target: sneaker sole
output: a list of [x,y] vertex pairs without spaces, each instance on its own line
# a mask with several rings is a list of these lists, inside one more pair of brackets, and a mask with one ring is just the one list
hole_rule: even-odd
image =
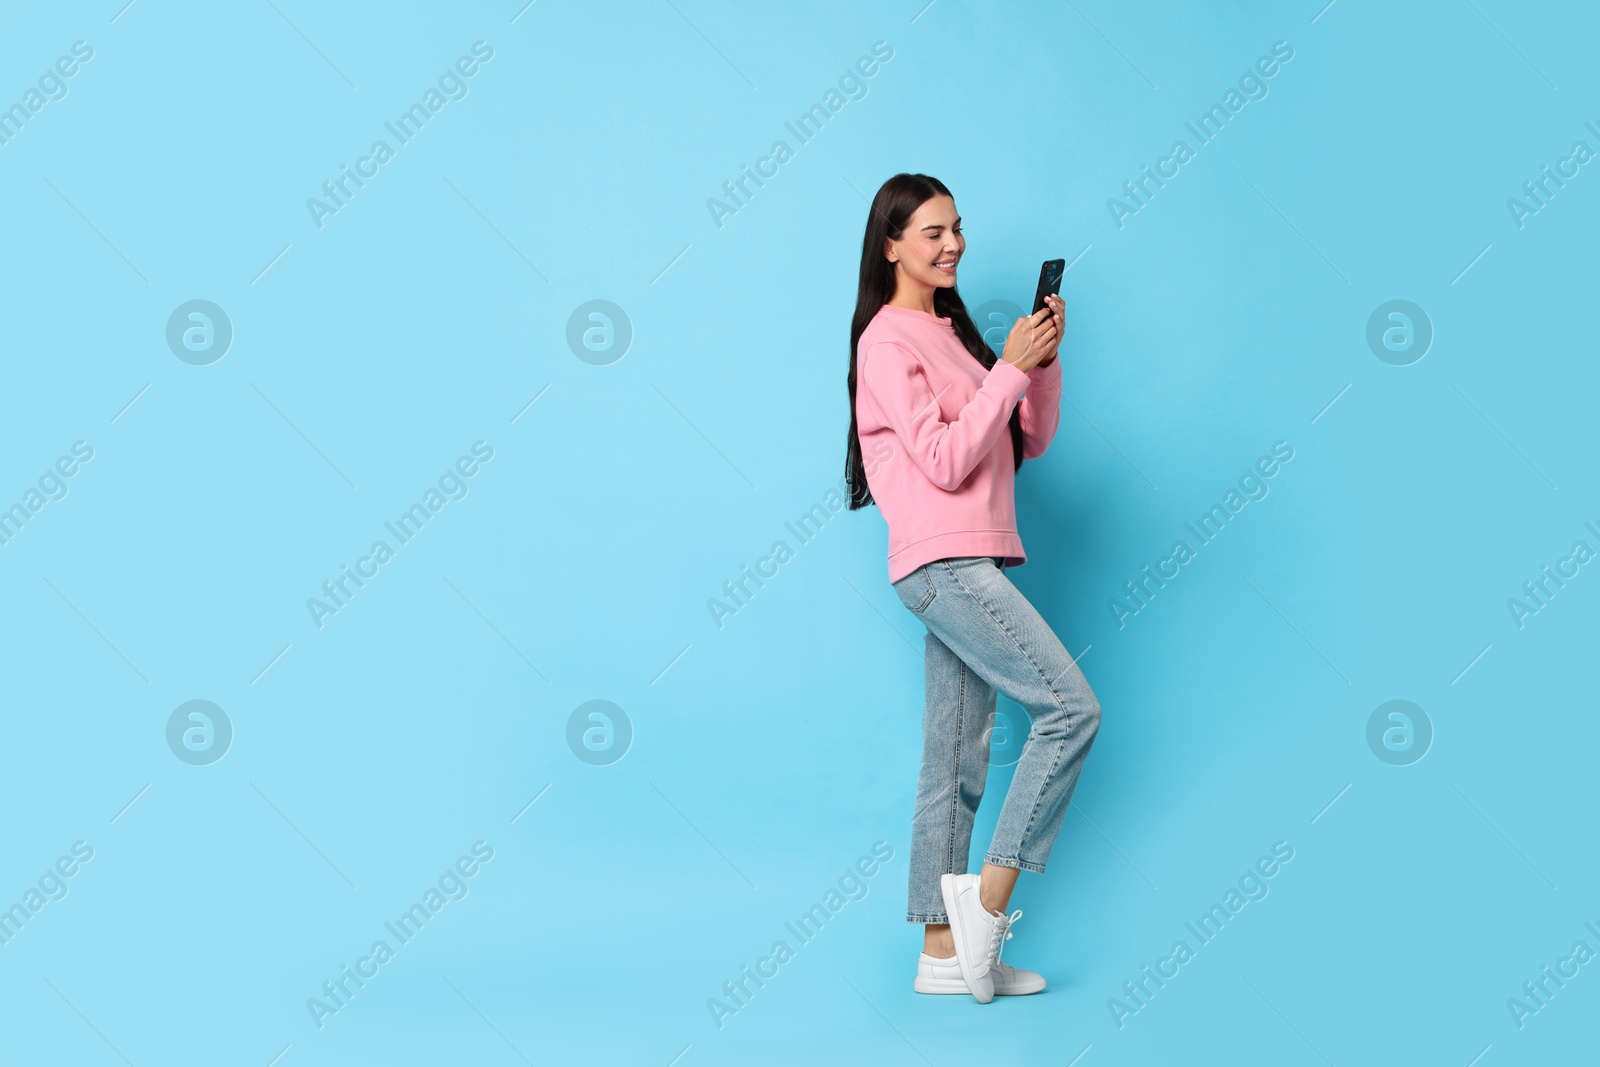
[[965,942],[964,921],[957,906],[954,890],[955,874],[942,874],[941,879],[941,893],[957,947],[956,958],[964,983],[971,994],[981,1003],[988,1003],[993,995],[986,999],[973,989],[978,984],[970,964],[964,957],[958,947]]
[[[919,977],[914,980],[914,991],[918,993],[938,995],[967,994],[970,990],[964,981],[953,979],[941,979]],[[1044,983],[1034,988],[1017,987],[1005,989],[995,988],[994,996],[1029,995],[1044,991],[1047,987]]]
[[957,979],[938,979],[919,976],[914,979],[914,991],[923,994],[965,994],[970,992],[965,982]]

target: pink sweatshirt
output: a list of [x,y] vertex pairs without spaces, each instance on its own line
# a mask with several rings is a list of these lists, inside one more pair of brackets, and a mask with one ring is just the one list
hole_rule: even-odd
[[1050,366],[1024,372],[1000,359],[988,371],[961,345],[949,318],[885,304],[866,327],[858,343],[856,417],[868,486],[889,528],[888,580],[895,582],[928,561],[961,556],[1004,556],[1006,566],[1018,566],[1027,560],[1016,527],[1014,495],[1014,457],[1008,422],[1013,406],[1020,405],[1024,460],[1044,454],[1058,427],[1062,374],[1059,356]]

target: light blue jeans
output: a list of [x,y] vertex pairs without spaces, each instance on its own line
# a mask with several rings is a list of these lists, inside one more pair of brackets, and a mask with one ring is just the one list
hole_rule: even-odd
[[948,923],[940,888],[941,874],[966,872],[974,818],[985,788],[989,757],[989,735],[999,691],[1023,707],[1032,719],[1032,729],[1020,756],[985,861],[991,864],[1043,872],[1100,721],[1100,706],[1074,659],[1034,608],[1003,573],[998,556],[942,559],[924,565],[892,584],[902,601],[925,625],[925,705],[922,758],[911,835],[908,922]]

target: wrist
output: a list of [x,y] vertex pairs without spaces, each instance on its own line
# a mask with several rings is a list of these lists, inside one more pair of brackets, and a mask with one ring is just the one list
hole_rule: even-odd
[[[991,375],[998,374],[1009,378],[1012,386],[1021,389],[1031,380],[1031,372],[1023,369],[1011,361],[1001,359],[996,361],[990,371]],[[1010,370],[1001,370],[1002,366]]]

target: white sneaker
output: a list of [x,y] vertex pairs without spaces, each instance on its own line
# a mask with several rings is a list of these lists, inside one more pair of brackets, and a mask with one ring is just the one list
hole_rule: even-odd
[[[915,992],[929,994],[959,994],[971,992],[961,977],[958,964],[954,958],[939,958],[921,952],[914,984]],[[997,960],[991,968],[994,996],[1025,995],[1043,991],[1046,987],[1046,979],[1039,973],[1012,967]]]
[[967,988],[980,1003],[990,1003],[994,994],[994,983],[990,972],[999,945],[1007,935],[1007,920],[1005,916],[988,912],[981,904],[979,894],[980,876],[976,874],[942,874],[941,890],[955,945],[955,958],[960,975]]

